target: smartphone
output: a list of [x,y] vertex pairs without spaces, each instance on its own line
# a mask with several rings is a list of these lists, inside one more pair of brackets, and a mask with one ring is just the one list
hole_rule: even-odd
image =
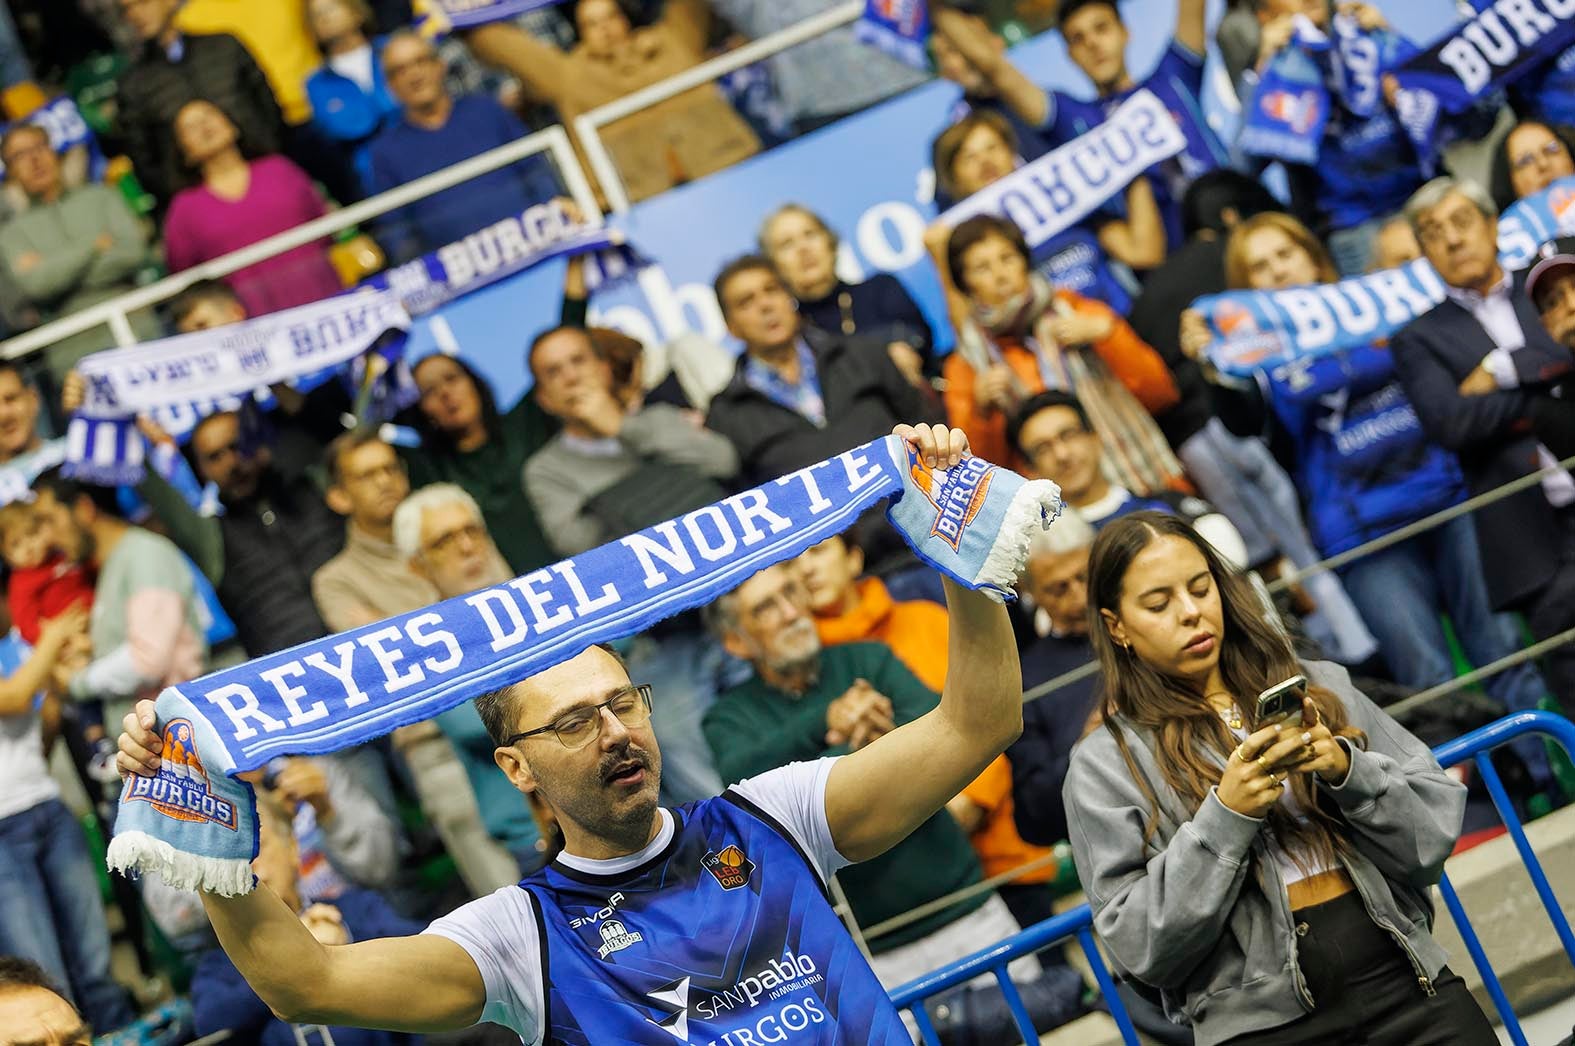
[[1263,691],[1257,701],[1257,724],[1259,728],[1276,724],[1299,727],[1302,723],[1303,709],[1303,700],[1306,695],[1307,679],[1302,675],[1296,675]]

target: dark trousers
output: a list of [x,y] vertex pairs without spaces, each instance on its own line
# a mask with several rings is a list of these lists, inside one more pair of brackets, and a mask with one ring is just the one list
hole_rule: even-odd
[[[1567,509],[1560,513],[1563,530],[1560,552],[1555,563],[1549,563],[1550,575],[1548,583],[1520,608],[1535,639],[1540,641],[1575,626],[1575,509]],[[1575,711],[1575,643],[1567,643],[1554,649],[1543,656],[1544,676],[1549,686],[1568,714]]]
[[1407,956],[1395,939],[1373,923],[1354,891],[1324,904],[1297,910],[1299,964],[1316,1008],[1310,1014],[1279,1027],[1232,1038],[1227,1046],[1453,1046],[1496,1046],[1498,1040],[1492,1026],[1460,978],[1445,968],[1432,983],[1434,994],[1425,993]]

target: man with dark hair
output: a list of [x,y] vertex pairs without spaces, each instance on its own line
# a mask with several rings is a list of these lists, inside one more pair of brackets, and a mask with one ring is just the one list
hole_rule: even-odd
[[229,284],[217,279],[203,279],[192,284],[173,298],[168,306],[170,317],[178,332],[183,334],[212,329],[243,321],[248,318],[247,310]]
[[81,483],[64,477],[57,466],[43,473],[34,481],[35,505],[55,546],[71,560],[91,564],[98,574],[91,631],[94,660],[69,680],[69,693],[74,699],[104,699],[123,703],[158,693],[163,687],[188,681],[204,673],[207,651],[198,600],[187,564],[171,540],[129,523],[120,515],[116,488]]
[[346,433],[331,443],[325,456],[329,481],[326,497],[327,506],[346,519],[344,548],[315,571],[311,579],[312,597],[327,627],[334,632],[345,631],[438,601],[438,592],[429,581],[414,573],[394,542],[393,525],[395,511],[411,490],[404,464],[393,447],[382,439],[376,430],[361,428]]
[[93,1028],[61,993],[43,969],[30,960],[13,956],[0,956],[0,1028],[6,1037],[4,1042],[42,1046],[92,1046]]
[[28,459],[43,460],[47,444],[38,431],[39,414],[42,404],[37,388],[17,360],[0,360],[0,465],[12,467],[30,475],[39,470],[28,467]]
[[768,259],[752,254],[726,264],[713,283],[729,331],[745,344],[732,381],[711,400],[706,426],[730,439],[740,458],[739,486],[753,486],[817,462],[890,431],[900,418],[941,419],[939,405],[912,386],[892,362],[881,339],[831,335],[803,327],[794,302]]
[[247,149],[257,156],[281,152],[285,143],[285,125],[275,95],[253,56],[237,38],[226,33],[184,34],[175,22],[183,0],[118,0],[120,12],[141,45],[118,84],[117,127],[143,187],[166,206],[181,185],[182,171],[172,132],[176,112],[186,103],[199,97],[213,102],[231,119]]

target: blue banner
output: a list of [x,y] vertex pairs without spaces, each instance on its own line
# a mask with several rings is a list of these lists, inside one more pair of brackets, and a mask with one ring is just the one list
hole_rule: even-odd
[[874,47],[911,66],[927,71],[930,65],[927,46],[930,31],[927,0],[866,0],[865,11],[855,26],[855,36],[864,44]]
[[[54,151],[63,155],[79,147],[86,150],[87,158],[86,176],[91,182],[103,179],[106,162],[95,135],[83,118],[74,100],[63,95],[17,121],[0,125],[0,135],[18,124],[32,124],[45,128]],[[4,178],[5,171],[4,164],[0,162],[0,179]]]
[[[1272,291],[1233,291],[1199,298],[1192,306],[1203,314],[1215,339],[1207,351],[1211,362],[1223,373],[1241,377],[1297,359],[1321,356],[1381,342],[1445,299],[1445,287],[1435,271],[1424,258],[1404,266],[1326,284]],[[1499,260],[1506,270],[1515,271],[1532,263],[1543,244],[1560,236],[1575,235],[1575,175],[1552,182],[1546,189],[1511,206],[1500,216],[1498,234]]]
[[412,0],[413,25],[419,33],[430,38],[442,36],[456,29],[465,29],[495,21],[512,18],[524,13],[556,3],[559,0]]

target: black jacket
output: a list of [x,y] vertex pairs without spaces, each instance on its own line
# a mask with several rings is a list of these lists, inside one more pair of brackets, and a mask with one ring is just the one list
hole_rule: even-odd
[[[1537,469],[1536,446],[1541,436],[1555,453],[1570,453],[1571,403],[1554,394],[1571,373],[1571,353],[1548,335],[1525,291],[1525,272],[1514,274],[1511,293],[1527,344],[1512,355],[1521,386],[1480,396],[1461,396],[1457,387],[1495,345],[1489,335],[1465,308],[1448,299],[1400,331],[1391,346],[1400,381],[1425,431],[1433,441],[1457,453],[1473,496]],[[1560,546],[1561,524],[1539,485],[1480,508],[1475,518],[1489,592],[1496,609],[1510,608],[1535,595],[1547,583]]]
[[252,157],[281,152],[284,146],[284,121],[272,90],[252,55],[233,35],[222,34],[183,34],[181,60],[173,62],[158,43],[147,43],[119,82],[117,130],[143,187],[165,207],[182,184],[183,163],[172,137],[175,114],[187,102],[198,98],[214,102],[235,123],[243,150]]
[[227,503],[219,520],[223,539],[223,570],[217,589],[222,604],[235,622],[240,641],[250,656],[257,657],[329,634],[310,593],[312,574],[342,549],[345,533],[344,521],[329,508],[315,486],[305,479],[287,483],[271,471],[255,496],[241,503]]
[[741,463],[739,486],[751,487],[815,463],[886,434],[898,423],[941,422],[945,417],[938,401],[909,384],[889,359],[884,341],[831,335],[807,327],[801,332],[815,359],[828,424],[821,429],[796,412],[780,405],[751,387],[744,378],[745,357],[740,357],[733,380],[711,400],[706,426],[726,436],[738,451]]
[[[1067,821],[1062,792],[1072,752],[1099,697],[1101,676],[1097,673],[1024,704],[1024,732],[1005,752],[1012,771],[1014,820],[1022,839],[1033,845],[1050,846],[1067,838]],[[1095,659],[1089,642],[1082,638],[1045,636],[1023,646],[1021,654],[1022,679],[1025,692]]]
[[1180,393],[1178,403],[1154,417],[1168,443],[1177,450],[1208,423],[1215,413],[1213,393],[1199,366],[1182,353],[1179,336],[1180,316],[1199,296],[1225,291],[1224,240],[1194,238],[1172,253],[1163,264],[1145,277],[1143,289],[1126,318],[1138,335],[1161,355]]

